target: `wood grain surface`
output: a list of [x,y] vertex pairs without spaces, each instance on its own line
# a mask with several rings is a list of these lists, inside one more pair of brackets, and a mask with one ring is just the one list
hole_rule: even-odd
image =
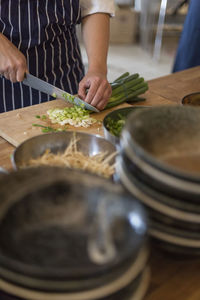
[[[149,289],[144,300],[200,300],[200,258],[196,257],[184,257],[166,253],[156,248],[156,245],[152,245],[150,258],[151,274],[151,280]],[[153,80],[149,81],[149,91],[145,93],[146,101],[138,103],[136,105],[177,105],[181,104],[181,99],[187,94],[200,91],[200,67],[190,69]],[[17,144],[22,141],[19,138],[20,135],[22,140],[26,138],[20,133],[31,129],[31,124],[36,123],[35,114],[44,114],[45,105],[41,104],[36,107],[26,108],[23,111],[23,117],[26,121],[26,126],[21,128],[16,132],[17,138],[12,136],[13,142]],[[4,136],[8,134],[8,130],[3,128],[9,127],[9,133],[14,130],[18,123],[16,120],[16,112],[6,113],[0,115],[0,135]],[[4,139],[0,137],[0,165],[11,171],[10,155],[15,148]],[[108,111],[99,114],[99,119],[102,119]],[[98,133],[95,128],[93,133],[103,134],[102,129]],[[36,133],[40,133],[40,128]]]
[[[54,100],[52,101],[20,109],[2,114],[0,118],[0,136],[16,147],[21,143],[27,139],[32,137],[36,135],[42,134],[41,129],[40,127],[31,126],[35,123],[47,126],[52,126],[51,122],[45,123],[47,122],[42,120],[35,117],[38,115],[47,115],[47,110],[53,108],[63,108],[69,106],[66,102],[62,100]],[[67,130],[72,130],[90,133],[93,134],[97,134],[103,136],[103,131],[102,122],[97,122],[91,126],[87,128],[81,127],[74,127],[67,124]],[[115,109],[131,106],[127,104],[123,104],[115,108],[106,110],[102,112],[98,113],[93,113],[91,116],[99,121],[103,120],[106,114]],[[56,126],[62,129],[64,126]]]

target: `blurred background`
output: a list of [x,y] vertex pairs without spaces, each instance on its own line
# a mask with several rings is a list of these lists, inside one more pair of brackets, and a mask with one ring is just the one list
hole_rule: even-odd
[[[175,57],[179,39],[181,34],[185,18],[188,10],[189,0],[115,0],[116,8],[116,12],[115,17],[111,19],[110,45],[108,59],[108,79],[112,81],[123,73],[127,71],[131,73],[139,73],[147,80],[153,79],[158,77],[167,75],[171,73]],[[81,47],[84,63],[87,69],[87,57],[83,46],[81,42]],[[78,30],[78,35],[81,41],[79,29]]]

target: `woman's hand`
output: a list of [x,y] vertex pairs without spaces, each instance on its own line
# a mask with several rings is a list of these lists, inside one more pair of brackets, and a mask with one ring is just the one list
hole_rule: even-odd
[[27,65],[25,56],[16,48],[14,44],[13,44],[2,34],[0,34],[0,74],[4,76],[7,79],[13,82],[19,82],[23,80],[24,79],[24,75],[27,71]]
[[106,105],[112,93],[112,89],[105,75],[101,73],[95,72],[88,72],[86,75],[79,84],[79,89],[78,93],[79,97],[88,103],[96,107],[97,109],[102,110]]

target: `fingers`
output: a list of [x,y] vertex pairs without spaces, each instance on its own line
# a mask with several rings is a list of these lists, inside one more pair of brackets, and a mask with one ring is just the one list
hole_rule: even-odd
[[93,100],[101,84],[101,79],[97,77],[95,77],[88,80],[88,84],[89,88],[86,98],[84,99],[86,102],[91,104],[91,103]]
[[16,75],[16,81],[20,82],[24,80],[25,73],[27,73],[27,70],[26,65],[21,67],[17,70]]
[[26,69],[26,64],[23,62],[22,64],[14,65],[10,65],[4,68],[5,69],[1,71],[1,74],[7,79],[13,82],[18,82],[23,81],[24,77],[25,72],[26,74],[27,67]]
[[108,101],[106,100],[108,99],[104,99],[102,100],[97,104],[96,108],[99,110],[103,110],[105,107]]
[[104,95],[99,102],[95,105],[91,104],[94,106],[98,109],[101,110],[103,110],[108,102],[109,99],[111,95],[112,94],[108,91],[107,90],[104,94]]
[[19,51],[15,46],[15,45],[10,42],[4,35],[0,34],[0,74],[4,76],[7,79],[13,82],[21,81],[24,79],[24,75],[27,70],[27,66],[26,59],[22,52]]
[[112,91],[112,90],[110,86],[106,88],[104,92],[103,96],[101,96],[101,92],[99,95],[97,91],[97,97],[95,96],[93,101],[90,103],[94,106],[100,110],[103,110],[105,107],[111,95]]
[[86,98],[87,94],[86,91],[88,87],[89,89],[89,85],[85,82],[84,78],[79,84],[79,88],[78,93],[79,98],[80,98],[84,100]]
[[[110,85],[107,80],[107,79],[104,78],[104,79],[96,77],[94,78],[93,78],[85,84],[81,85],[79,89],[79,95],[81,95],[85,101],[90,104],[101,110],[105,107],[112,93],[112,90]],[[86,87],[89,88],[87,95],[86,94]]]
[[6,71],[5,70],[3,74],[5,78],[13,82],[16,82],[16,75],[15,71],[11,69],[11,70]]

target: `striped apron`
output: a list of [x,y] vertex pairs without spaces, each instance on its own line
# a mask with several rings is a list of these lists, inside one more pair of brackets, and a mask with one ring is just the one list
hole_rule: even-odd
[[[80,50],[76,34],[76,24],[79,24],[81,20],[80,5],[79,0],[0,0],[0,32],[4,34],[26,57],[29,72],[34,75],[72,94],[77,93],[78,85],[84,74],[84,70],[81,58]],[[0,112],[3,112],[48,101],[53,98],[26,86],[21,83],[13,83],[1,76],[0,79]]]

